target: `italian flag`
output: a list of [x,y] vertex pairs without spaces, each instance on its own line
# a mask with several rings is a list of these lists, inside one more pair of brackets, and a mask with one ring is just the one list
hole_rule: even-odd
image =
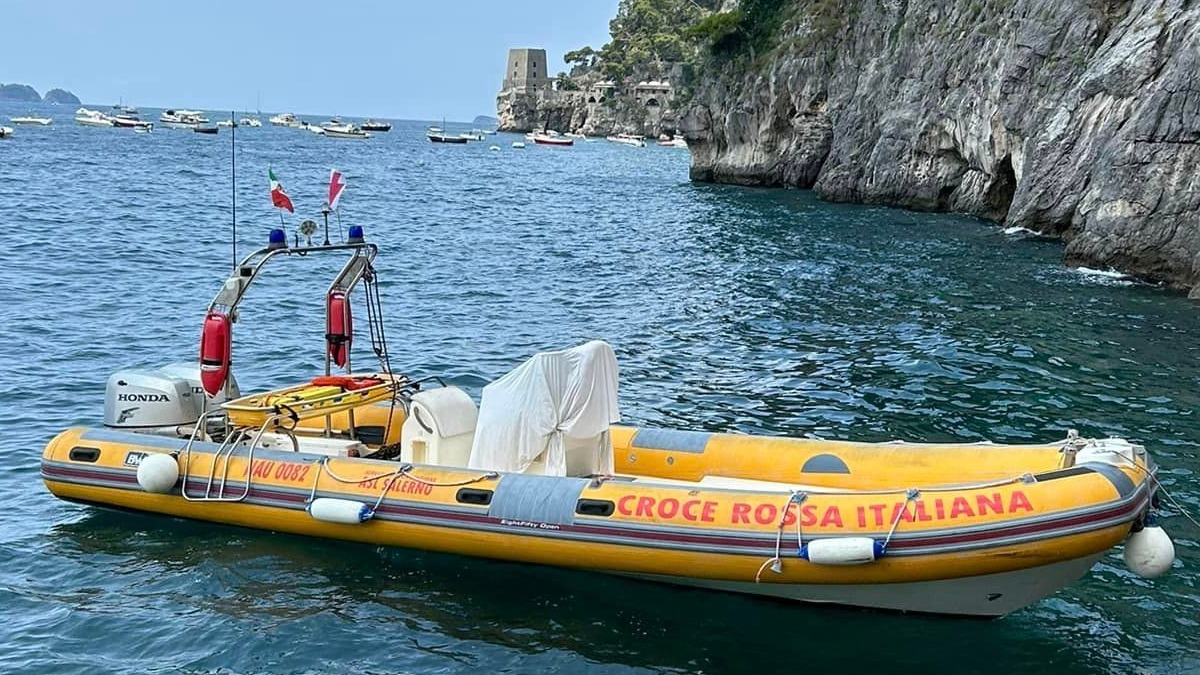
[[293,204],[280,183],[271,169],[269,169],[270,192],[272,201],[274,207],[288,210],[290,213],[294,213],[294,209]]
[[345,181],[341,172],[334,169],[331,170],[329,189],[329,194],[327,202],[328,207],[331,211],[336,210],[343,190],[345,186]]

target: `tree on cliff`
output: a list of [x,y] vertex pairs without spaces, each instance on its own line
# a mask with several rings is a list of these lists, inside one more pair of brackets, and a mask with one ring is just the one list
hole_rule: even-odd
[[845,12],[841,4],[833,0],[815,0],[799,4],[791,0],[741,0],[736,10],[711,13],[686,28],[684,32],[685,39],[707,49],[713,56],[729,58],[745,55],[752,61],[778,45],[778,33],[788,11],[801,11],[807,18],[807,24],[816,36],[826,37],[841,25]]
[[572,91],[579,90],[580,86],[565,72],[559,72],[555,79],[555,88],[560,91]]
[[571,75],[578,75],[586,73],[594,68],[597,57],[597,53],[589,46],[585,46],[577,50],[569,51],[564,54],[564,62],[572,66]]
[[[594,54],[598,56],[599,66],[607,78],[619,81],[641,72],[663,71],[664,64],[686,61],[694,49],[684,37],[684,29],[715,9],[720,0],[621,0],[616,15],[609,23],[611,41]],[[592,69],[597,63],[594,57],[589,64]],[[571,51],[568,55],[581,55]],[[586,47],[577,52],[591,49]]]

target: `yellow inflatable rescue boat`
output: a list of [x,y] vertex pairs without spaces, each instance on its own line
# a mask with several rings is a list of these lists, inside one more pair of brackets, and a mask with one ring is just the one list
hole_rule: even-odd
[[[57,496],[71,501],[291,533],[613,573],[667,582],[805,601],[953,615],[1001,616],[1042,599],[1084,575],[1099,558],[1124,541],[1130,568],[1149,578],[1164,573],[1174,560],[1172,543],[1150,517],[1157,468],[1143,448],[1119,439],[1087,440],[1074,435],[1044,445],[857,443],[617,426],[616,359],[603,341],[541,354],[484,388],[480,404],[456,386],[391,373],[382,344],[380,371],[331,376],[332,365],[348,369],[353,329],[346,297],[362,281],[368,303],[378,303],[372,260],[376,252],[355,227],[349,244],[291,248],[282,240],[245,258],[208,308],[200,362],[151,371],[121,370],[109,379],[103,427],[66,429],[47,444],[40,467],[46,486]],[[268,260],[347,251],[351,257],[329,288],[325,375],[282,389],[242,397],[228,370],[234,309]]]

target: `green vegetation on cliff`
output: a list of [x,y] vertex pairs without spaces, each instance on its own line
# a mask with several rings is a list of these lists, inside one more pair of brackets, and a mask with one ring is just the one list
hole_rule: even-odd
[[563,58],[572,68],[571,75],[576,76],[598,71],[606,78],[615,81],[622,81],[628,78],[660,78],[674,65],[691,63],[695,56],[695,41],[687,35],[687,29],[715,11],[721,0],[621,0],[616,15],[609,23],[611,40],[597,51],[588,46],[566,53]]
[[616,81],[649,69],[661,70],[665,64],[688,61],[693,47],[684,36],[686,27],[698,21],[713,8],[716,2],[699,3],[692,0],[621,0],[616,16],[610,22],[611,41],[599,51],[600,66],[605,76]]
[[564,60],[571,68],[569,76],[560,73],[559,89],[571,89],[566,80],[582,76],[601,77],[618,82],[636,79],[672,79],[678,97],[686,99],[693,83],[692,74],[705,63],[722,64],[734,61],[753,61],[770,52],[779,44],[779,32],[788,18],[797,13],[807,15],[809,28],[824,32],[841,24],[838,0],[741,0],[732,11],[718,11],[725,3],[720,0],[621,0],[616,15],[610,22],[610,41],[597,51],[588,46],[565,53]]
[[814,26],[825,26],[831,19],[836,20],[841,6],[834,0],[810,0],[798,2],[794,0],[742,0],[736,10],[710,14],[686,29],[685,36],[708,50],[715,57],[722,59],[735,58],[740,55],[747,55],[752,59],[771,50],[778,42],[778,34],[790,9],[802,11],[812,17]]

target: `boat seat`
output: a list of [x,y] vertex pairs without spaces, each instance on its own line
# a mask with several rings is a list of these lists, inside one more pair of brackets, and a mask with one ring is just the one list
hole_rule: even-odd
[[[611,463],[605,461],[605,450],[609,444],[607,432],[592,437],[580,439],[563,436],[562,440],[565,459],[565,473],[556,474],[547,468],[547,450],[542,451],[521,473],[539,475],[562,475],[572,477],[582,477],[612,474]],[[607,454],[611,457],[611,449]]]
[[612,454],[608,431],[589,438],[579,439],[564,437],[563,441],[566,460],[566,476],[581,477],[602,474],[611,474],[613,470],[611,459],[605,462],[606,455],[610,459]]
[[449,386],[417,392],[412,396],[409,414],[402,427],[400,460],[408,463],[463,467],[467,465],[478,419],[478,409],[469,395],[457,387]]

